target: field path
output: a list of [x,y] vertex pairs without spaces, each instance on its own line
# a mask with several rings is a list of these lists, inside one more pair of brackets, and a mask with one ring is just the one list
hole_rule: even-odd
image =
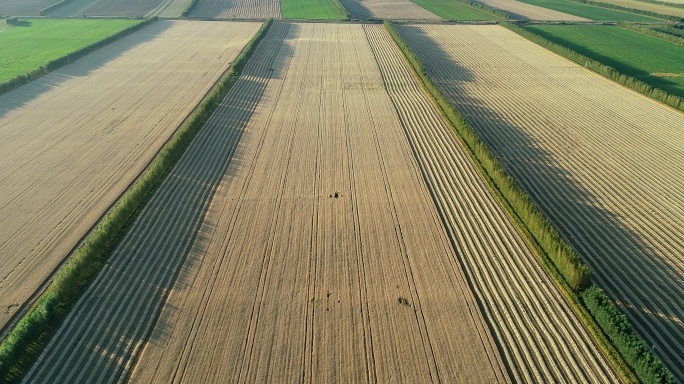
[[159,21],[50,74],[0,96],[0,243],[0,326],[4,326],[16,311],[36,290],[108,208],[140,173],[164,143],[225,70],[258,28],[258,23]]
[[638,332],[679,379],[684,377],[684,195],[684,114],[610,81],[539,47],[512,32],[497,26],[400,26],[401,33],[422,59],[429,74],[474,127],[504,165],[592,269],[595,279],[626,312]]
[[385,89],[362,26],[337,24],[292,24],[273,68],[271,80],[243,136],[240,145],[213,200],[193,248],[132,375],[132,382],[508,382],[507,374],[465,280]]

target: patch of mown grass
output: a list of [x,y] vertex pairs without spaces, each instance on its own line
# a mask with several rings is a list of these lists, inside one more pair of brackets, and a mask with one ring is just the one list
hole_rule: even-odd
[[412,2],[433,13],[447,20],[461,21],[474,20],[500,20],[501,18],[497,16],[461,2],[459,2],[452,0],[411,0]]
[[130,224],[168,172],[180,158],[184,151],[237,80],[244,66],[272,24],[272,20],[268,20],[233,62],[231,67],[218,82],[157,155],[148,168],[89,234],[84,242],[69,260],[57,273],[51,284],[0,345],[0,382],[18,382],[40,354],[78,299],[102,268],[107,258]]
[[[531,25],[523,27],[525,31],[541,38],[533,41],[599,73],[658,100],[680,109],[684,108],[684,46],[616,26],[602,25]],[[566,48],[567,52],[555,49],[549,42]]]
[[[55,62],[75,60],[84,49],[89,53],[93,49],[87,49],[142,23],[145,20],[109,19],[96,20],[90,19],[28,19],[22,24],[6,30],[0,35],[0,92],[3,92],[3,85],[23,76],[28,76],[32,73],[39,75],[46,73],[56,67]],[[15,81],[19,85],[22,81]]]
[[349,18],[348,13],[344,7],[339,2],[339,0],[280,0],[282,17],[285,19],[300,19],[333,20],[340,20]]
[[657,22],[663,20],[644,15],[612,9],[605,8],[566,0],[518,0],[522,2],[577,16],[593,20],[627,21],[640,22]]

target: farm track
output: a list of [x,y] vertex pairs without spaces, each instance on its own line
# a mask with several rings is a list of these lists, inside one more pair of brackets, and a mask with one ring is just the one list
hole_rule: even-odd
[[277,51],[278,38],[284,29],[276,25],[261,45],[267,49],[260,49],[243,73],[243,79],[234,86],[219,107],[223,113],[213,115],[191,144],[176,166],[165,179],[110,257],[105,267],[71,312],[69,316],[27,376],[24,381],[63,382],[110,382],[123,381],[153,325],[196,234],[213,194],[235,151],[243,130],[262,94],[268,79],[264,76]]
[[[258,28],[259,24],[216,22],[159,21],[50,74],[0,96],[0,151],[3,155],[0,170],[0,260],[0,325],[5,325],[21,305],[30,297],[104,213],[142,171],[160,148],[211,87]],[[218,43],[217,38],[233,34],[233,39]]]
[[480,26],[400,26],[401,33],[426,64],[428,72],[458,110],[463,113],[511,174],[530,195],[567,240],[590,266],[596,280],[625,311],[637,331],[655,351],[677,378],[684,378],[684,307],[681,300],[684,295],[684,189],[684,115],[601,77],[547,51],[500,27]]
[[533,20],[556,21],[591,21],[591,20],[573,15],[533,5],[514,0],[473,0],[488,6],[500,10],[509,14],[512,19],[517,20]]
[[417,160],[457,251],[458,261],[462,266],[504,354],[515,382],[614,382],[618,379],[560,292],[541,267],[538,260],[493,196],[448,126],[444,124],[439,114],[416,82],[398,48],[386,38],[382,25],[366,25],[366,29],[389,94],[399,115]]
[[134,382],[507,382],[506,372],[465,280],[384,87],[362,26],[346,24],[291,24],[267,88],[241,140],[239,147],[213,200],[186,263],[130,379]]
[[339,0],[342,4],[349,12],[353,18],[360,19],[380,18],[385,19],[414,20],[442,20],[440,17],[408,0]]
[[224,18],[228,19],[245,18],[249,19],[270,18],[281,19],[280,0],[199,0],[188,17],[195,18]]

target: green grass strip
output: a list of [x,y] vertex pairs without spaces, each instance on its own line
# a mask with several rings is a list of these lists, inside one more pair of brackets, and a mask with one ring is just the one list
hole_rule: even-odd
[[[344,7],[340,4],[338,5],[333,2],[337,1],[339,4],[339,0],[280,0],[282,18],[287,19],[303,19],[326,20],[340,20],[348,18],[348,13]],[[344,13],[340,10],[344,8]]]
[[[636,24],[628,23],[618,23],[617,25],[622,28],[625,29],[662,40],[676,44],[680,46],[684,46],[684,35],[682,35],[670,32],[666,32],[668,26],[645,26]],[[669,27],[672,29],[676,31],[676,28]],[[663,28],[663,30],[659,30],[659,28]],[[684,33],[684,31],[680,32]]]
[[233,62],[231,67],[223,76],[160,151],[148,168],[134,184],[119,200],[87,237],[83,243],[66,263],[56,274],[54,280],[32,307],[0,345],[0,382],[15,382],[20,381],[62,323],[75,303],[100,271],[109,255],[156,188],[170,170],[237,80],[244,66],[271,25],[273,20],[268,20],[261,28]]
[[142,28],[154,22],[156,18],[145,20],[57,20],[43,19],[23,20],[19,21],[31,23],[29,27],[18,26],[3,32],[0,36],[0,49],[3,53],[3,58],[0,58],[0,94],[4,93],[57,69]]
[[[479,139],[476,132],[453,106],[429,77],[422,64],[391,23],[385,22],[386,27],[412,68],[415,75],[445,120],[450,125],[474,164],[480,172],[496,197],[527,241],[535,251],[543,267],[551,277],[588,331],[616,370],[622,381],[629,383],[637,383],[641,381],[649,383],[673,383],[673,377],[662,365],[659,360],[639,346],[632,350],[639,342],[644,343],[635,335],[628,322],[625,328],[625,319],[601,289],[594,285],[589,285],[589,270],[546,219],[526,194],[505,171],[486,146]],[[605,296],[605,300],[597,299],[598,304],[587,304],[589,298]],[[610,328],[619,329],[619,336],[615,338]],[[563,272],[567,268],[577,269],[576,273]],[[553,247],[543,244],[551,239]],[[581,280],[573,280],[572,276],[582,276]],[[621,336],[625,342],[615,342]]]
[[412,2],[433,13],[447,20],[460,21],[496,20],[502,19],[501,17],[483,9],[474,7],[468,3],[451,0],[411,0]]
[[621,6],[613,4],[600,2],[591,0],[568,0],[576,3],[585,4],[598,7],[610,9],[637,14],[659,19],[675,21],[676,22],[680,22],[684,21],[681,17],[670,15],[666,15],[651,11],[631,8]]
[[565,46],[553,42],[528,29],[506,22],[500,24],[527,39],[547,49],[579,64],[591,70],[645,95],[680,110],[684,110],[684,99],[676,95],[670,93],[662,89],[656,88],[638,79],[620,72],[614,68],[597,61],[575,51]]

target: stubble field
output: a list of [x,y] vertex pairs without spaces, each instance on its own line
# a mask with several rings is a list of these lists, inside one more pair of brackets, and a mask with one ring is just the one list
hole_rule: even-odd
[[682,147],[684,118],[681,113],[609,81],[547,51],[500,27],[492,26],[401,26],[402,34],[425,62],[429,73],[497,155],[508,172],[512,174],[593,270],[595,279],[626,312],[636,329],[677,377],[682,377],[684,334],[681,299],[684,295],[682,286],[684,237],[684,202],[680,192],[684,186]]
[[[0,325],[4,325],[16,311],[48,276],[88,230],[135,178],[222,73],[258,28],[259,23],[157,22],[146,28],[55,72],[0,96],[0,136],[0,150],[3,154],[0,169],[0,225],[3,229],[0,241],[0,309]],[[227,34],[233,35],[233,39],[219,39]]]

